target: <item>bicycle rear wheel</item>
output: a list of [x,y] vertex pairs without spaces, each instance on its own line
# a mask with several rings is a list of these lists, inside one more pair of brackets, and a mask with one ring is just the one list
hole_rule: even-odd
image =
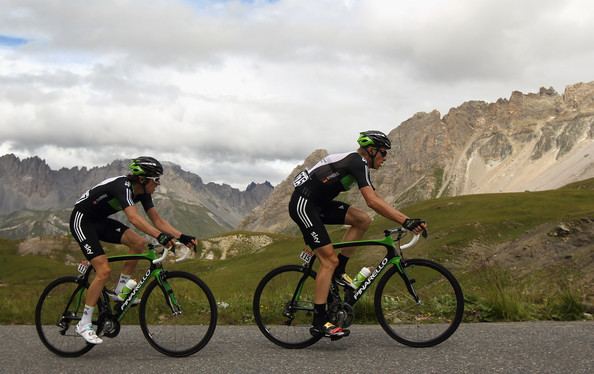
[[446,340],[456,331],[463,317],[464,301],[461,287],[453,275],[442,266],[432,261],[421,259],[406,260],[404,270],[411,283],[411,287],[419,298],[418,304],[408,289],[406,283],[396,267],[391,268],[386,275],[382,277],[375,293],[375,308],[379,323],[386,332],[394,339],[403,344],[414,347],[427,347],[434,346]]
[[[88,343],[75,332],[76,324],[80,321],[85,304],[85,299],[88,285],[80,278],[72,276],[58,278],[50,283],[42,293],[36,307],[35,316],[36,330],[43,344],[51,351],[59,356],[70,357],[77,357],[89,351],[94,345]],[[101,312],[96,312],[97,316]]]
[[[314,306],[315,272],[305,277],[305,268],[295,265],[287,265],[275,269],[268,273],[260,282],[256,289],[253,302],[253,310],[256,323],[264,336],[274,343],[285,348],[304,348],[318,341],[322,336],[312,336],[309,330],[312,324]],[[304,281],[298,291],[300,280]]]
[[217,318],[217,309],[214,297],[207,285],[195,275],[180,271],[164,272],[163,281],[167,286],[160,285],[156,280],[149,284],[142,298],[139,311],[140,325],[144,335],[152,347],[164,354],[176,357],[183,357],[191,355],[203,348],[211,338],[215,330]]

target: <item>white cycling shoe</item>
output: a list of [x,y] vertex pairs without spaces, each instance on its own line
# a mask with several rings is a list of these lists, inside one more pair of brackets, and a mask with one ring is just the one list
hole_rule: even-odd
[[103,340],[97,336],[95,331],[92,326],[92,324],[88,324],[83,326],[80,326],[80,324],[77,324],[75,329],[77,334],[84,338],[88,343],[93,344],[100,344],[104,341]]

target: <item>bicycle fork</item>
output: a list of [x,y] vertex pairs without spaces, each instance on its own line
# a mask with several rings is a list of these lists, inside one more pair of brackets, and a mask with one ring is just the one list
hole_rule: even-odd
[[167,281],[165,272],[162,272],[157,275],[157,280],[160,288],[165,298],[167,304],[171,310],[173,316],[176,316],[182,314],[182,309],[177,300],[171,286]]
[[417,281],[413,278],[409,278],[403,267],[400,263],[396,264],[399,273],[403,281],[406,286],[409,293],[415,301],[417,305],[420,305],[422,301],[421,300],[417,294],[415,290],[413,284]]

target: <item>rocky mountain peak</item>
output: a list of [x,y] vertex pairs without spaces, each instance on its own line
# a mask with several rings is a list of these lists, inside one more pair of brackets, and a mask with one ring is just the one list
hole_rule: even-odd
[[[451,109],[442,118],[438,111],[417,113],[388,133],[394,147],[381,170],[372,171],[372,178],[378,193],[390,203],[400,207],[421,199],[469,194],[553,189],[575,181],[594,177],[594,82],[569,85],[561,96],[552,88],[541,87],[537,93],[512,92],[509,99],[500,99],[493,103],[481,101],[469,101]],[[265,202],[243,221],[242,226],[247,229],[262,231],[282,231],[293,227],[287,212],[287,203],[292,190],[289,182],[301,165],[269,196]],[[353,188],[344,198],[360,207],[365,207],[357,190]],[[319,160],[321,155],[314,152],[305,160],[304,165],[312,158]]]
[[266,181],[262,183],[258,183],[252,182],[246,187],[246,191],[253,191],[259,189],[270,189],[274,188],[270,182],[268,181]]
[[563,95],[563,99],[567,105],[571,108],[575,110],[579,110],[584,111],[594,110],[594,81],[589,83],[580,83],[570,86],[566,88]]

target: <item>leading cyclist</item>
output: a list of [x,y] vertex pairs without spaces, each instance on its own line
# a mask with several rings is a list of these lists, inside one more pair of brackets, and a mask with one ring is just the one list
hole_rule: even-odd
[[[146,247],[148,241],[122,223],[108,217],[117,212],[123,210],[129,222],[139,230],[157,239],[159,243],[165,246],[172,246],[174,237],[189,247],[196,247],[196,237],[183,234],[160,216],[154,206],[151,195],[160,183],[160,178],[164,172],[160,162],[151,157],[142,156],[132,160],[129,165],[130,173],[126,176],[115,177],[103,181],[84,193],[75,204],[70,220],[70,231],[96,272],[96,276],[91,283],[87,293],[82,317],[76,327],[76,332],[90,344],[100,344],[103,340],[97,336],[92,325],[92,315],[102,290],[110,276],[111,270],[100,241],[127,245],[132,253],[141,253]],[[117,286],[112,297],[117,298],[119,293],[134,271],[137,261],[125,261]],[[135,206],[137,202],[141,203],[152,225],[140,215]]]
[[326,302],[333,276],[338,284],[354,287],[352,281],[345,271],[349,258],[354,252],[355,248],[344,248],[337,257],[324,224],[342,224],[350,225],[344,236],[344,241],[360,240],[372,222],[367,212],[334,199],[340,192],[348,190],[356,182],[367,205],[379,214],[399,224],[418,235],[427,227],[420,219],[411,219],[387,203],[376,193],[370,179],[369,168],[379,169],[384,162],[391,147],[391,142],[385,134],[379,131],[366,131],[361,133],[358,139],[359,148],[354,152],[328,155],[308,170],[303,171],[294,178],[295,189],[289,203],[289,214],[301,230],[305,243],[313,250],[320,261],[320,267],[316,277],[313,325],[310,331],[313,335],[321,334],[326,337],[336,339],[349,335],[349,330],[338,327],[329,322],[326,309]]

